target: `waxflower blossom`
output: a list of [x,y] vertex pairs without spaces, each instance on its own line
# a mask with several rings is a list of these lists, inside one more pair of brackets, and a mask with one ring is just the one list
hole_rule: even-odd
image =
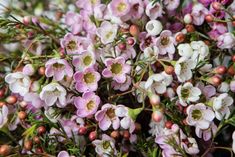
[[126,80],[127,76],[126,75],[130,72],[131,66],[125,63],[125,59],[122,57],[118,57],[114,59],[107,59],[105,62],[106,68],[102,71],[102,75],[107,78],[113,78],[113,80],[114,80],[118,83],[124,83]]
[[104,104],[101,109],[97,113],[96,111],[95,118],[99,123],[99,125],[100,129],[104,131],[109,129],[109,128],[112,124],[113,129],[118,129],[120,125],[120,121],[117,115],[115,114],[116,106],[111,104]]
[[5,105],[3,105],[0,109],[0,128],[1,128],[7,123],[8,119],[8,112],[9,114],[8,107]]
[[223,116],[226,120],[228,118],[230,114],[230,110],[229,107],[233,104],[233,100],[232,97],[231,97],[226,93],[222,93],[224,94],[220,94],[217,98],[216,96],[213,100],[213,110],[215,111],[215,115],[218,120],[222,120]]
[[189,82],[186,83],[182,85],[178,86],[177,91],[177,93],[179,97],[179,101],[182,106],[188,106],[186,105],[190,102],[197,102],[195,101],[199,100],[201,93],[200,89],[196,87],[192,87],[194,86]]
[[29,92],[30,84],[31,83],[30,78],[26,75],[25,75],[21,72],[14,72],[16,73],[11,73],[6,76],[5,79],[5,80],[9,85],[10,90],[14,93],[18,93],[22,96],[23,96]]
[[188,115],[186,119],[187,124],[191,126],[195,126],[196,128],[203,129],[208,129],[212,120],[214,119],[215,115],[213,111],[209,108],[207,108],[203,103],[199,103],[195,105],[190,105],[187,109],[187,113]]
[[64,36],[64,37],[61,41],[61,47],[65,49],[68,54],[79,54],[83,51],[84,51],[83,47],[80,45],[79,38],[70,33],[69,33]]
[[173,79],[171,75],[169,75],[164,72],[163,72],[159,74],[154,74],[149,77],[145,84],[145,88],[147,89],[149,88],[155,91],[159,94],[161,94],[165,93],[168,85],[170,85]]
[[99,140],[98,139],[92,142],[92,144],[96,145],[95,146],[95,150],[97,154],[103,157],[115,156],[117,154],[115,146],[115,140],[107,135],[105,133],[104,135],[103,133],[102,138],[103,139]]
[[81,55],[77,56],[76,55],[73,59],[73,62],[72,62],[74,66],[75,66],[78,71],[82,71],[87,68],[92,67],[93,67],[96,61],[95,58],[94,52],[90,51],[84,51]]
[[30,92],[24,95],[24,101],[29,102],[33,105],[32,106],[36,107],[34,108],[39,108],[43,107],[44,103],[44,101],[40,99],[40,98],[39,94],[32,92]]
[[112,0],[109,5],[110,5],[110,9],[112,13],[114,16],[118,16],[118,17],[126,15],[129,11],[130,9],[130,5],[128,0]]
[[53,78],[57,81],[61,81],[64,77],[65,76],[72,77],[73,75],[73,70],[66,60],[64,59],[57,59],[53,58],[49,60],[48,60],[45,65],[46,69],[45,73],[47,77],[52,77],[53,75]]
[[164,0],[163,2],[165,6],[166,4],[166,8],[169,10],[173,10],[176,9],[179,5],[180,4],[180,0]]
[[67,12],[65,16],[65,22],[69,27],[70,25],[73,34],[75,34],[79,33],[82,29],[82,23],[83,25],[82,20],[82,16],[76,13],[69,11],[71,12]]
[[154,1],[151,2],[147,4],[145,12],[148,17],[152,20],[158,19],[157,18],[162,16],[163,12],[162,6],[161,6],[159,2],[154,3]]
[[191,44],[190,44],[193,50],[193,52],[195,55],[193,59],[198,59],[198,61],[204,60],[209,54],[209,49],[207,45],[202,41],[192,41]]
[[225,33],[221,35],[217,38],[218,42],[217,40],[217,46],[222,49],[229,49],[235,46],[235,36],[231,33]]
[[175,67],[175,72],[179,81],[182,82],[184,82],[192,78],[192,68],[193,70],[196,66],[195,60],[194,62],[192,59],[188,59],[184,57],[182,57],[176,62]]
[[152,62],[150,63],[155,63],[157,58],[158,58],[159,53],[159,49],[155,46],[151,47],[148,47],[144,49],[144,57],[151,60]]
[[113,82],[111,84],[114,90],[126,91],[130,86],[131,84],[131,79],[128,75],[127,78],[125,82],[123,83],[119,83],[115,81],[111,81]]
[[193,18],[193,23],[196,25],[201,25],[204,21],[206,14],[207,16],[208,11],[202,4],[198,3],[194,5],[192,9],[191,15]]
[[175,53],[174,38],[172,35],[171,31],[167,30],[163,30],[165,31],[162,31],[160,35],[156,40],[156,44],[159,49],[159,54],[164,55],[165,55],[167,52],[169,56],[171,56]]
[[217,126],[212,122],[209,128],[207,129],[201,129],[197,127],[195,130],[196,135],[200,138],[202,138],[206,141],[210,140],[213,136],[214,137],[215,134],[216,136]]
[[43,87],[41,92],[40,95],[40,99],[45,101],[45,103],[47,106],[51,106],[55,104],[55,102],[58,107],[65,107],[67,105],[66,102],[66,96],[67,92],[66,91],[62,86],[57,83],[52,82],[52,83],[49,84]]
[[82,72],[78,71],[74,74],[74,79],[76,82],[75,88],[80,92],[93,91],[97,90],[98,85],[97,83],[100,79],[101,77],[99,73],[97,72],[92,68],[88,68],[83,71]]
[[134,131],[135,127],[135,125],[133,119],[129,116],[128,112],[128,108],[123,105],[117,105],[117,107],[115,111],[115,113],[118,117],[122,117],[122,119],[120,121],[120,126],[124,129],[129,129],[129,132],[132,133]]
[[103,44],[107,44],[113,42],[116,36],[118,27],[116,24],[113,24],[107,21],[103,21],[101,24],[101,25],[97,30],[96,34],[100,37],[101,41]]
[[74,103],[77,108],[77,116],[80,117],[88,117],[96,113],[97,110],[100,103],[100,100],[99,96],[95,95],[95,93],[93,92],[87,92],[83,93],[82,97],[79,97],[75,98]]

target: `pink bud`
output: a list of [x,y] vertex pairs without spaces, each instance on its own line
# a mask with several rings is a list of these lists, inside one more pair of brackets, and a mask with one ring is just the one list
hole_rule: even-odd
[[159,111],[156,111],[152,113],[152,119],[156,122],[160,122],[161,121],[163,117],[163,113]]

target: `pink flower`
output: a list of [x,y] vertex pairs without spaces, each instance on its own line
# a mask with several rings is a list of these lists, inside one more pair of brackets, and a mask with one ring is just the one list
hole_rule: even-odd
[[218,23],[213,23],[212,29],[209,33],[208,31],[208,34],[210,37],[211,38],[214,40],[217,40],[218,37],[223,34],[227,32],[227,28],[224,24]]
[[119,83],[124,83],[126,81],[126,77],[128,77],[125,75],[129,73],[131,69],[130,65],[129,65],[125,63],[125,59],[122,57],[118,57],[114,59],[107,59],[105,62],[106,68],[102,71],[102,75],[107,78],[114,78],[112,79]]
[[162,16],[163,12],[163,9],[159,2],[156,2],[156,4],[153,0],[152,2],[149,2],[146,7],[146,10],[145,11],[147,16],[152,20],[158,19],[157,18]]
[[35,72],[35,70],[32,64],[26,64],[23,69],[23,74],[26,75],[30,76],[34,74]]
[[114,16],[116,16],[120,17],[125,15],[129,12],[130,8],[130,5],[128,0],[112,0],[109,5],[111,11]]
[[89,68],[85,69],[85,70],[81,72],[79,71],[74,74],[74,79],[76,82],[75,89],[76,87],[77,91],[81,92],[92,91],[96,91],[98,86],[98,83],[97,83],[100,79],[100,74],[97,72],[92,68]]
[[115,91],[116,90],[125,91],[129,88],[131,84],[131,80],[130,76],[127,76],[127,78],[125,82],[123,83],[119,83],[115,81],[111,81],[113,82],[111,84]]
[[154,46],[154,42],[155,38],[146,32],[142,32],[139,34],[140,48],[143,52],[145,48]]
[[32,92],[30,92],[24,95],[24,101],[29,102],[36,108],[41,108],[44,104],[44,102],[40,99],[39,95],[35,92],[36,93]]
[[97,110],[100,103],[100,99],[99,96],[95,95],[95,93],[93,92],[87,92],[83,93],[82,97],[76,97],[74,101],[74,103],[77,108],[77,116],[80,117],[88,117],[96,113]]
[[54,79],[58,81],[61,81],[64,77],[65,76],[72,77],[73,75],[73,70],[66,60],[65,59],[61,59],[53,58],[49,60],[48,60],[45,65],[46,69],[45,74],[47,77],[52,77],[52,75]]
[[163,2],[165,6],[166,4],[166,8],[169,10],[173,10],[176,9],[179,5],[180,4],[180,0],[164,0]]
[[213,121],[208,129],[201,129],[197,127],[195,130],[196,135],[200,138],[202,138],[205,140],[203,141],[207,141],[210,140],[213,136],[214,138],[215,133],[216,135],[217,127],[214,123]]
[[187,109],[187,113],[188,115],[186,119],[187,124],[191,126],[194,126],[199,129],[208,129],[210,125],[210,124],[213,120],[215,118],[215,114],[214,113],[211,109],[207,107],[202,103],[199,103],[195,105],[190,105]]
[[61,41],[61,47],[65,49],[68,54],[81,54],[86,48],[86,43],[82,37],[74,36],[73,34],[69,33],[67,33]]
[[231,33],[226,33],[221,35],[216,39],[218,40],[217,45],[219,48],[224,49],[229,49],[234,47],[235,45],[235,36]]
[[130,11],[128,15],[132,16],[131,17],[131,18],[136,19],[140,19],[142,16],[144,12],[144,4],[142,0],[129,0],[130,4],[131,4]]
[[116,36],[118,27],[116,24],[113,24],[107,21],[103,21],[100,26],[97,30],[96,34],[100,37],[101,41],[103,44],[107,44],[113,42]]
[[82,71],[87,68],[90,68],[94,66],[96,62],[95,54],[92,52],[88,51],[84,51],[81,55],[75,56],[74,55],[73,60],[72,62],[74,66],[75,68],[76,66],[76,70]]
[[99,126],[101,130],[105,131],[108,130],[111,125],[112,125],[113,129],[118,129],[120,125],[120,121],[118,117],[115,113],[115,111],[117,107],[115,105],[109,104],[107,103],[102,106],[101,110],[98,111],[95,115],[95,119],[99,122]]
[[192,9],[191,15],[193,18],[193,23],[196,25],[202,25],[204,21],[206,14],[207,16],[208,11],[202,4],[198,3],[199,4],[195,4]]
[[76,13],[72,12],[67,12],[65,16],[65,23],[69,26],[71,27],[73,35],[74,34],[78,34],[81,30],[82,32],[82,22],[83,22],[82,18],[83,20],[82,16]]
[[156,44],[159,49],[160,52],[158,53],[161,55],[166,55],[164,54],[168,53],[169,57],[173,55],[175,53],[174,38],[172,35],[171,31],[167,30],[163,30],[165,31],[162,31],[160,35],[156,40]]

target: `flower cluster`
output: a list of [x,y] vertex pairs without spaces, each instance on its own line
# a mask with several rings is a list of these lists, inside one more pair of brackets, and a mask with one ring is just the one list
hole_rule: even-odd
[[[34,11],[35,16],[26,13],[32,11],[30,7],[25,11],[12,5],[12,15],[0,18],[0,24],[3,28],[4,42],[0,48],[9,53],[0,55],[1,74],[0,85],[0,130],[9,138],[9,142],[0,146],[0,155],[19,154],[66,157],[77,156],[93,156],[97,155],[102,157],[115,156],[162,156],[166,157],[179,156],[211,156],[220,149],[224,149],[226,157],[226,151],[235,152],[235,141],[227,140],[235,137],[234,129],[235,125],[234,99],[235,85],[235,0],[199,0],[193,1],[181,0],[77,0],[76,3],[65,4],[61,2],[49,2],[48,17],[44,15],[43,11]],[[21,2],[38,9],[37,4],[44,6],[44,2]],[[17,45],[13,49],[12,36]],[[14,131],[23,135],[15,137]],[[222,143],[217,137],[224,140]]]

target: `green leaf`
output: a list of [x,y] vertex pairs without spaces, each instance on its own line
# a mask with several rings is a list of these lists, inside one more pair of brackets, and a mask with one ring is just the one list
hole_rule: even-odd
[[134,109],[128,108],[128,115],[135,121],[137,117],[141,112],[143,109],[143,107]]

